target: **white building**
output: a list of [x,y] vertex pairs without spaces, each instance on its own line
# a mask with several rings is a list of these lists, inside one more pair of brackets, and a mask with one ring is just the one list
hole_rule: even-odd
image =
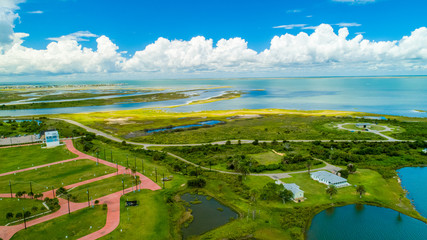
[[347,181],[347,179],[341,177],[326,171],[316,171],[318,172],[313,172],[310,174],[311,178],[321,183],[328,185],[333,185],[338,188],[350,186],[350,185]]
[[50,131],[45,131],[43,135],[43,139],[46,144],[46,145],[48,148],[53,147],[60,146],[59,135],[58,131],[54,130],[48,130]]
[[372,124],[370,123],[356,123],[356,127],[366,129],[366,128],[370,128]]
[[304,200],[304,191],[300,189],[300,187],[294,183],[289,183],[291,184],[281,182],[280,180],[276,180],[276,182],[275,183],[279,185],[283,185],[285,189],[286,189],[292,192],[293,194],[293,200],[296,202],[300,202]]

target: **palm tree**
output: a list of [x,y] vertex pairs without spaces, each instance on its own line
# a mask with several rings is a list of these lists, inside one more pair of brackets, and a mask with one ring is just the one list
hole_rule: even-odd
[[329,185],[327,189],[326,188],[326,193],[330,195],[330,199],[332,199],[332,196],[336,194],[338,193],[336,192],[338,192],[336,187],[333,185]]
[[312,161],[311,160],[307,160],[306,165],[308,170],[308,174],[310,174],[310,170],[312,166]]
[[356,188],[356,192],[358,192],[360,196],[361,199],[362,197],[362,196],[366,191],[365,187],[362,185],[358,185]]

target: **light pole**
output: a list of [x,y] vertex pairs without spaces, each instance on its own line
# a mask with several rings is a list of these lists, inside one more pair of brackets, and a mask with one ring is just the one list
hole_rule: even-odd
[[113,159],[112,150],[110,150],[110,157],[112,163],[113,161]]
[[34,193],[32,191],[32,182],[30,180],[30,193]]
[[135,155],[134,160],[135,172],[137,168],[136,163],[136,156]]
[[157,168],[155,168],[155,170],[156,182],[157,184]]
[[54,187],[52,185],[51,189],[52,187],[53,198],[55,198],[55,196]]
[[126,155],[127,159],[127,167],[129,167],[128,154]]
[[70,215],[70,196],[71,195],[67,194],[68,198],[68,211]]
[[118,176],[118,162],[116,162],[117,174]]
[[165,187],[165,181],[164,172],[163,175],[162,181],[163,185],[163,190]]
[[10,193],[11,199],[12,197],[12,187],[11,182],[9,179]]
[[87,188],[88,201],[88,205],[90,208],[90,202],[89,189]]
[[98,165],[99,151],[97,151],[96,154],[97,155],[96,160],[96,164]]
[[144,172],[144,170],[143,159],[141,159],[141,170],[143,174]]
[[123,194],[124,196],[124,179],[122,177],[122,184]]
[[26,222],[25,210],[23,207],[23,213],[24,221],[24,225],[25,229],[27,229]]

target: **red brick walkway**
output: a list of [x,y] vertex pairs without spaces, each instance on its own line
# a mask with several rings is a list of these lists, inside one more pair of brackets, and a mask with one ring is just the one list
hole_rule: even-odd
[[[107,204],[108,208],[106,225],[101,229],[79,239],[97,239],[106,235],[116,229],[120,222],[120,198],[123,194],[121,190],[117,192],[100,198],[98,199],[100,204]],[[21,172],[56,164],[63,162],[72,161],[80,159],[87,159],[97,161],[95,157],[82,153],[76,149],[74,147],[71,140],[66,140],[65,142],[69,151],[78,155],[78,157],[71,159],[39,166],[6,173],[0,175],[1,176],[12,174],[15,172]],[[60,208],[59,210],[53,213],[27,222],[27,227],[34,226],[34,225],[48,221],[66,214],[68,214],[68,204],[67,200],[59,198]],[[11,226],[0,226],[0,238],[4,240],[8,240],[17,232],[25,228],[23,222],[22,224]],[[157,190],[161,189],[158,185],[148,178],[140,173],[136,173],[140,178],[142,186],[138,185],[143,189]],[[107,175],[77,183],[66,186],[65,188],[68,189],[76,187],[111,177],[117,175],[117,173],[113,173]],[[89,206],[87,203],[78,203],[70,202],[70,211],[73,212]],[[105,165],[116,168],[116,164],[100,159],[98,159],[98,162]],[[118,165],[118,174],[127,174],[126,168]],[[53,197],[52,191],[43,192],[44,197]],[[131,192],[134,188],[125,189],[125,194]],[[8,194],[0,194],[0,197],[10,197],[10,193]]]

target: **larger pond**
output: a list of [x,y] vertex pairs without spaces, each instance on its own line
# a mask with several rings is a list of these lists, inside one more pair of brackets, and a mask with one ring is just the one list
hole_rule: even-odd
[[419,213],[425,217],[427,217],[427,188],[425,184],[427,181],[427,167],[407,167],[398,170],[398,174],[402,182],[401,184],[405,190],[407,190],[408,195],[407,196],[413,203],[416,209]]
[[193,220],[187,227],[183,227],[182,230],[183,239],[190,237],[188,236],[200,235],[208,231],[223,225],[229,222],[231,218],[235,218],[239,215],[231,209],[223,205],[219,202],[213,198],[202,195],[185,193],[181,198],[186,202],[190,203],[190,209],[192,210]]
[[307,240],[339,240],[343,239],[348,240],[376,240],[381,239],[394,240],[425,240],[427,235],[427,225],[421,221],[399,213],[390,209],[366,205],[347,205],[347,206],[331,208],[325,210],[318,214],[313,218],[312,223],[307,235]]

